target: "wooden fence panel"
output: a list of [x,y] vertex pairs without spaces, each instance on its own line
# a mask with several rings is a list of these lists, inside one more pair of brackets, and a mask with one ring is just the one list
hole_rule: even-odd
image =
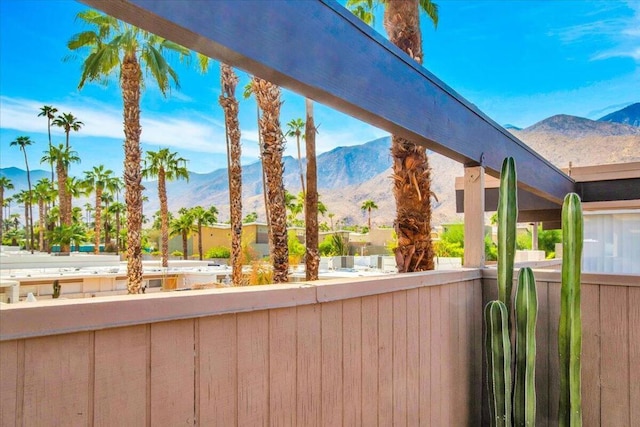
[[322,381],[321,372],[322,368],[321,347],[321,305],[313,305],[301,306],[297,308],[297,383],[297,405],[298,425],[302,427],[321,427],[321,387]]
[[343,305],[342,335],[343,343],[343,408],[343,425],[362,425],[362,350],[362,307],[360,298],[344,300]]
[[378,425],[378,399],[379,395],[378,390],[379,355],[378,338],[378,296],[368,296],[362,298],[362,392],[362,425],[367,426],[371,426]]
[[599,425],[601,418],[600,412],[601,406],[600,377],[601,361],[600,324],[601,320],[600,309],[600,287],[596,285],[585,285],[581,287],[581,315],[583,329],[582,344],[582,398],[583,424],[586,426]]
[[420,357],[420,387],[419,394],[420,406],[419,411],[420,425],[429,425],[431,418],[431,395],[432,391],[431,374],[431,300],[432,290],[423,288],[419,290],[419,301],[420,309],[419,313],[420,331],[420,341],[419,345]]
[[378,335],[379,348],[378,383],[378,425],[382,426],[387,425],[393,425],[393,294],[385,294],[378,297]]
[[342,328],[342,301],[323,303],[322,310],[321,327],[322,347],[322,425],[342,425],[343,405],[343,374],[342,357],[343,351]]
[[407,290],[406,311],[407,337],[407,403],[407,425],[411,426],[415,426],[419,425],[420,413],[420,325],[420,312],[419,289]]
[[50,425],[54,419],[66,426],[85,426],[90,423],[93,404],[93,373],[90,369],[93,355],[93,333],[84,332],[57,336],[43,337],[26,340],[24,348],[24,398],[22,420],[22,425],[35,426],[43,426]]
[[156,323],[151,325],[151,355],[150,359],[151,375],[151,394],[150,398],[151,412],[151,425],[182,425],[186,422],[193,422],[194,418],[195,393],[194,388],[195,373],[194,350],[194,319]]
[[406,313],[407,303],[407,299],[406,292],[397,292],[393,294],[393,353],[392,357],[393,361],[392,379],[393,387],[393,421],[395,425],[407,425],[407,328],[407,317]]
[[253,312],[238,314],[237,325],[238,348],[237,352],[238,368],[238,425],[267,426],[270,418],[269,409],[269,311],[257,311]]
[[94,422],[95,426],[131,425],[148,425],[146,408],[149,396],[147,396],[149,383],[147,375],[147,370],[149,366],[149,351],[150,339],[146,325],[95,331],[95,387],[94,398],[97,403],[94,408]]
[[0,391],[5,391],[0,393],[0,426],[5,427],[13,426],[17,424],[17,412],[16,410],[18,393],[12,393],[7,391],[18,388],[18,379],[21,373],[20,365],[21,363],[18,358],[18,340],[0,342],[0,368],[3,372],[0,376]]
[[[270,425],[285,426],[297,426],[296,384],[297,352],[296,340],[297,328],[297,315],[295,307],[269,310],[269,389]],[[306,392],[301,389],[301,393]]]
[[627,288],[621,287],[601,286],[600,291],[601,335],[601,348],[602,352],[601,361],[601,376],[602,380],[601,397],[602,405],[601,418],[608,425],[623,427],[630,425],[629,388],[629,324],[628,295]]
[[640,287],[628,288],[629,326],[629,362],[630,370],[629,374],[630,394],[630,420],[634,423],[640,423]]
[[237,314],[230,314],[199,319],[199,345],[198,349],[199,377],[199,391],[200,425],[237,425],[238,397],[238,371]]

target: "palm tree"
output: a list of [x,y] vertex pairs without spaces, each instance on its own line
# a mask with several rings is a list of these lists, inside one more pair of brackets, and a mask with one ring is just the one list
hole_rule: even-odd
[[158,178],[158,193],[160,202],[161,220],[161,239],[162,267],[168,267],[168,208],[166,186],[166,182],[183,178],[188,181],[189,173],[186,167],[186,159],[177,156],[177,153],[171,152],[166,148],[156,151],[147,151],[142,173],[145,178]]
[[13,195],[15,201],[19,204],[23,204],[24,208],[24,214],[25,224],[24,228],[25,232],[25,248],[29,247],[29,232],[31,200],[31,193],[27,190],[23,190]]
[[210,225],[215,224],[217,220],[217,216],[218,212],[215,206],[211,206],[207,211],[201,206],[197,206],[192,208],[191,208],[190,212],[194,219],[197,225],[198,239],[198,243],[199,259],[203,260],[202,230],[202,227]]
[[300,118],[295,119],[287,123],[288,129],[286,136],[296,136],[297,151],[299,167],[300,179],[302,192],[303,196],[306,192],[304,180],[304,170],[302,162],[300,142],[300,138],[302,134],[302,131],[305,127],[305,122]]
[[[55,118],[55,115],[58,111],[56,107],[46,105],[41,108],[38,117],[43,117],[41,116],[47,117],[48,142],[49,149],[52,149],[51,129],[52,120]],[[51,182],[54,182],[54,171],[53,162],[50,162],[51,176]]]
[[[3,217],[5,200],[4,193],[5,189],[13,189],[14,186],[11,180],[5,176],[0,176],[0,245],[2,241],[2,237],[4,229],[4,222]],[[6,199],[10,201],[10,197]]]
[[[142,213],[142,180],[140,137],[141,133],[140,118],[140,95],[144,75],[150,76],[157,84],[162,94],[166,95],[172,81],[179,87],[178,76],[164,56],[166,52],[174,52],[186,59],[190,54],[189,50],[177,44],[93,10],[86,10],[77,15],[78,19],[93,29],[76,34],[69,42],[67,47],[73,51],[83,51],[87,53],[82,66],[82,74],[79,86],[80,90],[87,81],[101,82],[117,70],[123,98],[125,146],[124,174],[125,184],[125,203],[127,207],[127,245],[128,293],[139,293],[142,285],[142,262],[141,239]],[[143,73],[143,67],[147,72]]]
[[[433,259],[435,255],[431,239],[431,179],[426,148],[393,134],[391,151],[393,158],[393,183],[396,202],[396,230],[398,237],[398,246],[396,250],[396,258],[399,272],[434,270]],[[346,5],[360,17],[372,24],[373,16],[372,9],[378,4],[384,5],[384,26],[390,41],[403,50],[419,64],[423,64],[423,56],[419,16],[421,8],[437,28],[438,20],[438,6],[430,0],[348,0]]]
[[188,260],[188,245],[187,247],[188,238],[191,234],[197,231],[197,227],[193,215],[189,210],[183,208],[179,210],[180,216],[172,220],[169,225],[169,233],[171,237],[180,235],[182,239],[183,253],[183,259]]
[[[72,161],[76,163],[80,161],[76,151],[66,149],[62,143],[58,146],[54,146],[42,157],[41,162],[50,161],[56,163],[57,185],[61,225],[70,226],[72,222],[71,213],[71,196],[68,191],[67,178],[68,168]],[[69,247],[61,246],[61,253],[69,251]]]
[[[222,62],[220,70],[222,92],[219,98],[219,102],[224,111],[225,119],[225,130],[227,145],[230,210],[231,244],[231,253],[232,281],[233,285],[238,286],[242,283],[242,244],[241,240],[242,234],[242,178],[241,155],[241,135],[238,117],[239,103],[235,96],[236,87],[239,80],[232,67]],[[199,255],[202,256],[202,248]]]
[[313,111],[313,103],[308,97],[305,101],[306,116],[305,127],[305,133],[307,164],[307,171],[306,175],[307,185],[307,190],[305,194],[305,205],[307,208],[305,212],[306,242],[306,280],[318,280],[319,264],[320,260],[318,247],[319,243],[319,238],[318,234],[319,230],[317,212],[326,212],[326,207],[319,202],[319,197],[317,191],[317,169],[315,140],[317,131],[314,120]]
[[110,213],[114,214],[116,223],[116,254],[119,254],[121,244],[120,243],[121,221],[121,217],[126,211],[126,207],[123,203],[116,201],[110,205],[108,209]]
[[261,156],[265,170],[268,198],[267,210],[269,214],[270,225],[269,230],[273,247],[272,248],[273,277],[274,283],[283,283],[288,281],[288,272],[289,266],[288,255],[288,247],[287,220],[284,192],[283,179],[284,168],[282,158],[282,153],[284,149],[283,139],[279,119],[281,103],[279,87],[265,80],[254,77],[252,83],[252,87],[262,114],[259,123],[259,127],[262,139],[262,145]]
[[53,182],[46,178],[41,178],[36,184],[34,188],[34,195],[37,200],[39,213],[39,251],[44,252],[47,248],[45,237],[45,231],[48,227],[47,221],[46,221],[49,205],[55,198],[55,191],[53,187]]
[[113,171],[105,168],[103,164],[98,166],[94,166],[92,170],[85,171],[85,184],[94,190],[95,194],[94,223],[94,254],[100,254],[101,223],[102,205],[102,195],[108,180],[113,177]]
[[371,229],[371,213],[372,209],[378,209],[377,205],[374,201],[369,199],[370,200],[366,200],[362,203],[361,208],[362,211],[366,211],[368,214],[368,227],[370,231]]
[[20,136],[10,143],[10,146],[17,146],[23,152],[24,156],[26,170],[27,174],[28,188],[28,206],[29,210],[27,219],[30,219],[30,223],[26,224],[29,231],[30,239],[30,250],[33,255],[35,245],[32,212],[32,189],[30,177],[30,172],[26,150],[26,148],[34,143],[28,136]]
[[84,123],[80,121],[71,113],[64,113],[59,115],[53,120],[52,124],[53,124],[64,129],[66,136],[66,142],[65,146],[68,151],[69,148],[69,138],[71,130],[78,132],[84,124]]

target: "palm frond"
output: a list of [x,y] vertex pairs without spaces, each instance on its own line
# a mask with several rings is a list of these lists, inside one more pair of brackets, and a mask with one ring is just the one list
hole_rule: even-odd
[[438,5],[430,0],[419,0],[420,8],[428,15],[432,22],[435,28],[437,28],[438,22]]

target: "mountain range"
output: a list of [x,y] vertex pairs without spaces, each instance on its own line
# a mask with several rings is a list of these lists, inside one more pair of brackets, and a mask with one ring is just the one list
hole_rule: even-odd
[[[640,161],[640,102],[596,120],[567,115],[552,116],[524,129],[508,126],[509,131],[558,167],[581,166]],[[367,216],[360,208],[364,200],[373,200],[379,208],[372,211],[372,223],[376,225],[392,225],[395,214],[395,203],[391,189],[391,173],[390,137],[384,137],[359,145],[337,148],[317,156],[318,176],[318,188],[320,199],[334,216],[333,222],[342,221],[346,224],[365,224]],[[205,174],[191,173],[189,181],[172,181],[167,183],[169,207],[174,212],[183,207],[215,205],[218,209],[220,221],[227,221],[229,208],[227,169],[221,169]],[[455,177],[464,175],[462,165],[439,154],[429,152],[429,159],[432,176],[432,190],[438,199],[433,201],[433,223],[438,224],[461,220],[461,216],[455,213]],[[258,162],[243,166],[243,213],[256,212],[260,221],[265,218],[262,190],[262,167]],[[283,160],[285,173],[283,177],[285,188],[296,195],[300,190],[299,161],[287,155]],[[143,207],[148,217],[159,209],[156,181],[144,182],[145,194],[149,200]],[[7,195],[26,187],[26,173],[18,168],[0,169],[0,175],[8,176],[14,183],[16,190],[7,191]],[[50,175],[48,171],[32,170],[32,182]],[[330,223],[328,216],[319,220]]]

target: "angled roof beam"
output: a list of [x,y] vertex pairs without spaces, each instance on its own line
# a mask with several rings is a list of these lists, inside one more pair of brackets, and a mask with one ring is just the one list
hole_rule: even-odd
[[244,0],[202,0],[189,2],[176,0],[81,0],[87,4],[125,21],[282,86],[392,133],[400,135],[466,165],[483,164],[490,175],[498,176],[504,157],[511,156],[517,161],[519,186],[555,203],[561,203],[565,194],[574,190],[574,181],[493,121],[441,81],[334,1],[330,0],[284,1]]

